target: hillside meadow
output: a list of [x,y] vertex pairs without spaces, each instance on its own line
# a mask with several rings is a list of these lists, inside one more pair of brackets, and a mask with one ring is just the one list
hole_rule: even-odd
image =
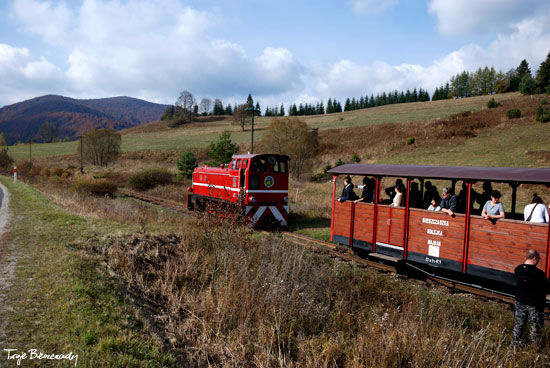
[[[8,252],[23,254],[13,289],[21,290],[10,302],[13,312],[4,311],[0,316],[9,321],[4,340],[23,348],[29,344],[79,352],[82,366],[103,366],[402,367],[540,367],[550,365],[550,337],[548,325],[544,331],[544,342],[540,351],[527,346],[512,350],[509,345],[513,317],[511,307],[424,285],[420,282],[331,259],[290,244],[276,234],[263,235],[222,219],[189,216],[122,197],[106,198],[80,194],[70,189],[78,175],[76,155],[59,153],[70,145],[58,144],[32,146],[44,155],[34,163],[43,167],[60,166],[66,175],[38,174],[14,184],[6,177],[1,179],[12,193],[14,217],[7,238],[13,246]],[[489,97],[397,105],[318,117],[303,117],[312,127],[318,127],[321,149],[312,171],[319,174],[325,165],[349,161],[354,153],[365,163],[520,166],[547,167],[550,162],[550,151],[546,149],[550,125],[534,122],[534,110],[544,96],[507,95],[493,97],[504,106],[487,110]],[[171,128],[163,121],[123,131],[123,156],[107,168],[87,167],[85,176],[106,179],[125,187],[131,174],[143,168],[163,167],[175,172],[175,162],[181,152],[192,148],[204,159],[204,147],[228,128],[244,152],[250,135],[227,120],[198,122],[179,128]],[[331,186],[327,177],[317,182],[291,180],[290,197],[292,230],[324,239],[329,235]],[[153,189],[147,193],[183,202],[187,183],[178,178],[173,184]],[[522,110],[522,118],[509,120],[505,112],[514,107]],[[258,118],[259,137],[272,118]],[[26,159],[25,146],[9,148]],[[528,190],[519,199],[527,201]],[[38,256],[45,262],[31,261]]]

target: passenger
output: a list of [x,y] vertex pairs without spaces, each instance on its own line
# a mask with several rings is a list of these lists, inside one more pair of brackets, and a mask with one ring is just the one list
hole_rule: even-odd
[[363,179],[362,193],[361,198],[355,200],[355,203],[362,202],[369,203],[373,203],[374,201],[374,192],[375,180],[370,178],[369,179],[366,175]]
[[539,197],[535,192],[531,203],[524,207],[524,220],[529,222],[540,223],[548,223],[549,217],[548,209],[546,207],[541,197]]
[[438,204],[441,200],[441,198],[439,195],[436,187],[432,185],[431,181],[426,181],[424,185],[425,190],[424,197],[424,208],[427,208],[430,204],[432,199],[435,199]]
[[[466,213],[467,190],[467,186],[465,182],[463,182],[461,191],[459,193],[457,197],[457,212],[460,213]],[[472,188],[470,192],[470,213],[475,213],[474,204],[479,194]],[[478,214],[480,213],[479,211]]]
[[390,197],[390,203],[392,202],[396,194],[396,192],[395,188],[399,185],[403,185],[403,183],[402,179],[396,179],[395,184],[394,186],[386,188],[385,190],[386,194]]
[[409,195],[409,207],[416,208],[422,208],[422,194],[420,190],[417,182],[413,182],[410,184]]
[[391,205],[391,206],[395,207],[399,207],[402,206],[403,199],[403,195],[404,189],[405,189],[403,184],[398,184],[397,186],[396,184],[395,191],[396,193],[394,197],[393,196],[393,201]]
[[483,208],[486,203],[486,202],[491,200],[491,196],[493,192],[492,185],[490,181],[485,181],[482,186],[483,190],[482,194],[478,194],[476,201],[479,205],[478,213],[481,213]]
[[339,202],[343,202],[347,200],[356,200],[357,196],[354,191],[354,185],[351,180],[351,177],[347,176],[344,180],[344,187],[342,191],[342,195],[338,198]]
[[436,199],[432,199],[431,202],[430,206],[428,208],[429,211],[441,211],[441,207],[439,206],[435,200]]
[[531,343],[537,346],[540,344],[541,333],[544,323],[544,312],[546,297],[550,290],[550,285],[544,272],[536,267],[540,260],[540,254],[535,250],[528,250],[526,256],[525,262],[515,268],[514,275],[516,286],[514,316],[515,321],[512,334],[512,345],[517,347],[520,343],[524,326],[528,323],[530,330]]
[[450,188],[446,187],[442,189],[442,197],[440,204],[441,211],[446,213],[451,216],[454,216],[457,208],[457,196],[451,193],[451,192]]
[[486,202],[483,208],[482,213],[482,217],[486,219],[493,220],[504,218],[505,212],[503,206],[499,201],[501,197],[501,193],[495,189],[491,195],[491,200]]

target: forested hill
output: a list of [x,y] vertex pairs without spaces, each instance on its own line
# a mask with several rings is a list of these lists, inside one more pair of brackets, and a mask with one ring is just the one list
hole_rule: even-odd
[[46,140],[43,134],[39,134],[40,129],[46,122],[54,139],[73,138],[91,129],[98,128],[113,128],[117,130],[132,127],[160,119],[167,106],[129,97],[119,97],[81,100],[55,95],[47,95],[0,108],[0,133],[5,133],[10,144],[18,142],[25,142],[31,139],[42,141]]

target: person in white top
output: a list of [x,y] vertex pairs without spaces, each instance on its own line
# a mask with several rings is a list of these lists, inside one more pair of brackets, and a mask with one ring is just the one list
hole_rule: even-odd
[[441,211],[441,209],[439,205],[437,203],[435,199],[432,199],[431,202],[430,206],[428,208],[429,211]]
[[397,186],[396,184],[395,191],[396,193],[393,199],[393,204],[392,202],[391,206],[398,207],[402,206],[402,204],[404,188],[403,184],[398,184]]
[[524,212],[524,220],[526,221],[538,223],[548,223],[549,218],[549,214],[548,210],[544,204],[542,199],[535,193],[533,196],[532,202],[526,206],[525,205]]

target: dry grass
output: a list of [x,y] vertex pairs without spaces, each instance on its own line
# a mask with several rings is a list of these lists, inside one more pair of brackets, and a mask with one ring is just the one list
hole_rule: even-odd
[[[82,245],[103,253],[112,269],[154,306],[153,317],[188,366],[319,367],[347,366],[352,367],[464,367],[533,366],[535,360],[540,366],[550,363],[546,355],[539,355],[529,349],[517,354],[509,348],[509,331],[512,321],[512,312],[501,306],[449,294],[438,289],[428,290],[411,282],[361,269],[311,254],[302,247],[287,244],[275,235],[258,237],[245,228],[233,226],[216,219],[186,219],[182,235],[139,235],[110,237],[108,241],[88,242]],[[549,351],[546,331],[543,353]]]

